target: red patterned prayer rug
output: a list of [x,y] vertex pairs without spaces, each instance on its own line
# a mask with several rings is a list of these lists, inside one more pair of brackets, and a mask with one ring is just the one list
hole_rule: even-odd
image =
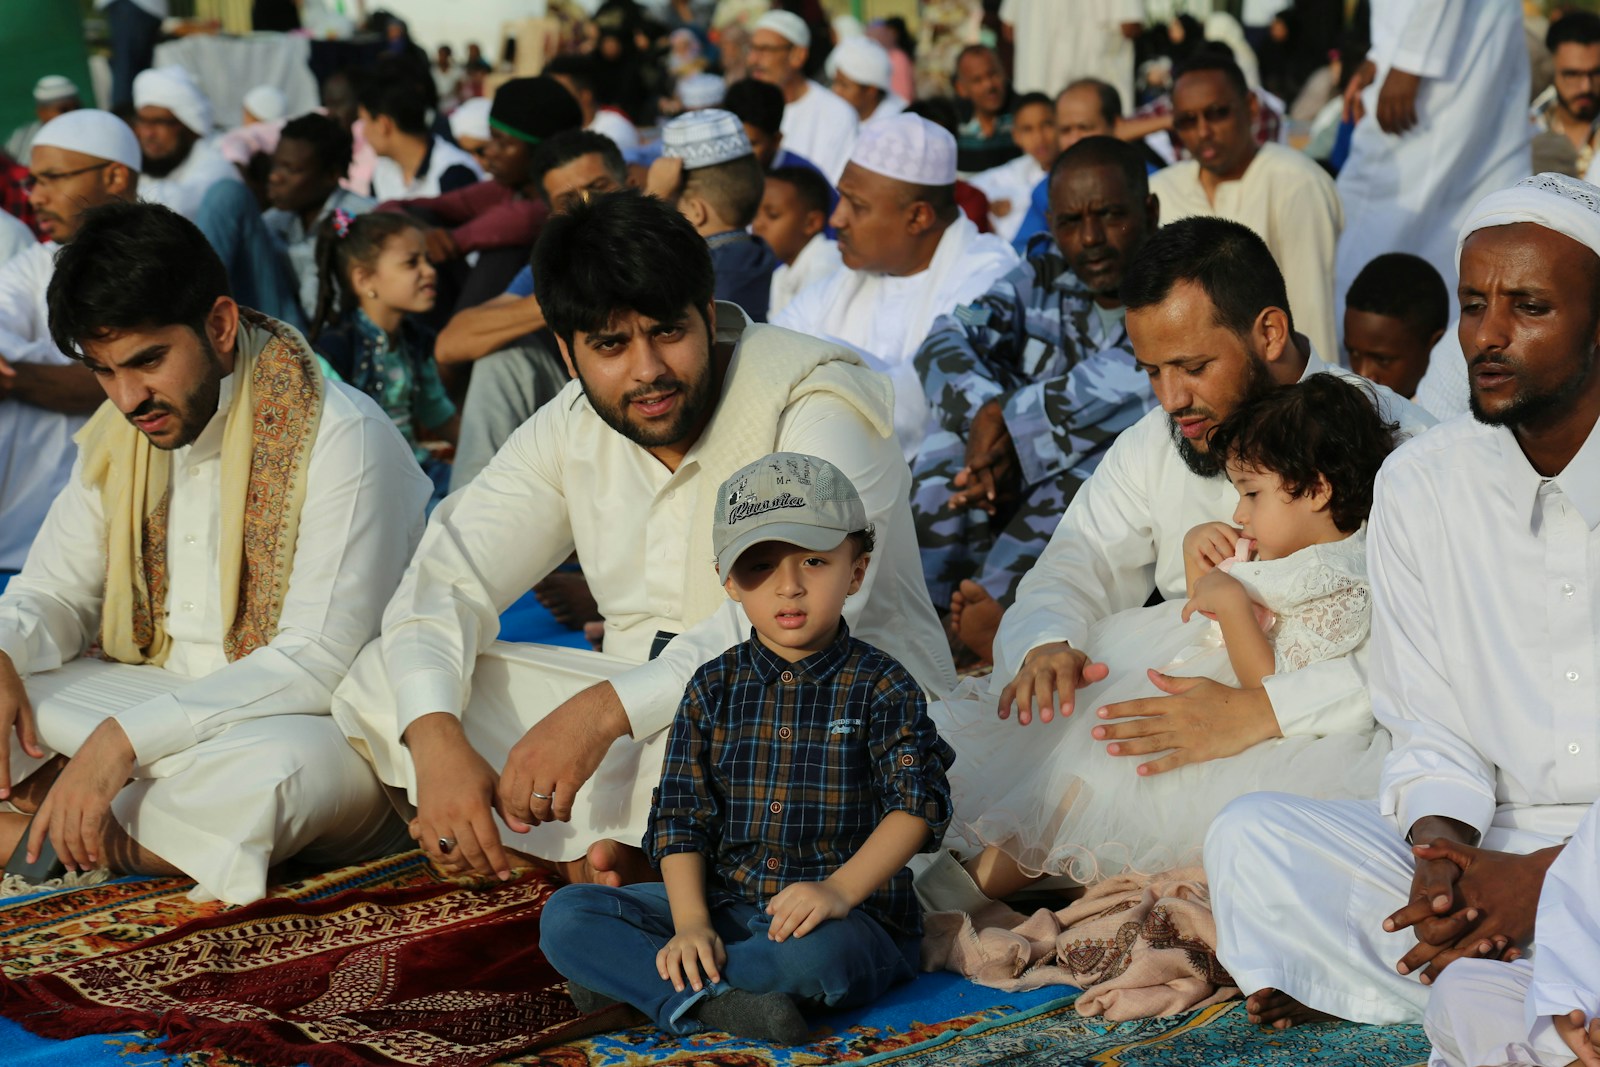
[[557,882],[531,870],[510,883],[486,887],[444,883],[348,892],[317,899],[274,898],[199,919],[128,947],[0,977],[0,1011],[39,1035],[60,1038],[139,1029],[160,1031],[167,1051],[223,1050],[263,1064],[357,1065],[378,1067],[477,1067],[522,1051],[584,1036],[617,1021],[603,1018],[579,1019],[558,976],[538,950],[539,914]]

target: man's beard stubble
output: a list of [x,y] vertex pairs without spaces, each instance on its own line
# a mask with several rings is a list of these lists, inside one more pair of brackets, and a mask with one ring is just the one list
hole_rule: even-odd
[[[664,447],[682,440],[701,419],[715,400],[713,385],[716,378],[708,361],[706,369],[698,378],[688,382],[675,378],[663,379],[628,392],[618,405],[612,405],[596,395],[580,373],[579,380],[586,396],[598,416],[613,430],[631,442],[646,448]],[[629,406],[637,399],[674,389],[679,391],[681,398],[677,416],[663,428],[647,428],[632,421],[627,414]]]
[[[1182,435],[1176,420],[1197,413],[1194,409],[1185,409],[1169,416],[1169,431],[1176,447],[1187,468],[1197,476],[1210,479],[1222,476],[1225,472],[1225,465],[1222,459],[1211,452],[1198,449],[1192,441]],[[1249,370],[1244,392],[1235,408],[1239,410],[1261,398],[1275,388],[1265,360],[1252,353],[1249,360]]]
[[178,422],[178,436],[166,443],[159,443],[147,437],[155,448],[164,451],[173,451],[193,443],[217,413],[220,401],[221,382],[225,375],[221,362],[204,333],[199,333],[200,344],[207,355],[206,374],[200,382],[175,405],[149,399],[125,416],[130,422],[160,412],[170,413]]

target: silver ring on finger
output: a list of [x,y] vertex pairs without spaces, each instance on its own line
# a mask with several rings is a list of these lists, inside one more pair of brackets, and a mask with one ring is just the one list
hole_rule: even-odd
[[538,791],[531,791],[531,796],[536,799],[547,801],[553,801],[554,794],[545,794]]
[[449,854],[456,848],[456,842],[452,839],[445,837],[440,837],[437,842],[439,849],[442,854]]

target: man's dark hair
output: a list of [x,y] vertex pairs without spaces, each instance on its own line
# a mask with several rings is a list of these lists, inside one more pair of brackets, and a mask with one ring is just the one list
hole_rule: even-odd
[[1600,43],[1600,15],[1585,11],[1569,11],[1561,17],[1551,22],[1545,38],[1546,47],[1553,54],[1561,44],[1572,43],[1586,46]]
[[826,219],[830,211],[832,192],[825,178],[816,170],[803,166],[786,166],[769,171],[765,179],[770,182],[775,180],[787,183],[794,189],[804,211],[820,211]]
[[412,76],[408,65],[395,64],[388,76],[377,74],[363,78],[358,84],[358,104],[374,117],[388,116],[402,133],[414,136],[425,136],[429,135],[428,112],[433,105],[431,85],[425,88],[419,79]]
[[1202,50],[1178,65],[1173,74],[1172,83],[1175,89],[1178,82],[1183,76],[1194,73],[1213,72],[1222,74],[1232,89],[1242,98],[1247,99],[1252,95],[1248,83],[1241,69],[1231,56],[1215,52]]
[[1346,306],[1351,309],[1401,319],[1420,338],[1427,338],[1447,327],[1450,316],[1449,295],[1442,277],[1429,262],[1415,255],[1396,252],[1378,256],[1361,269],[1347,293]]
[[955,135],[961,121],[960,107],[954,98],[939,96],[931,96],[918,99],[905,108],[906,113],[917,115],[945,129]]
[[116,201],[85,211],[73,239],[58,251],[47,295],[49,333],[58,350],[80,360],[82,343],[130,330],[183,324],[205,339],[207,318],[219,297],[231,296],[226,270],[207,239],[193,223],[160,204]]
[[1112,167],[1121,171],[1127,193],[1134,208],[1140,209],[1149,195],[1149,182],[1143,154],[1136,146],[1109,135],[1097,135],[1081,139],[1058,156],[1050,171],[1049,178],[1052,184],[1059,175],[1069,168]]
[[292,139],[308,144],[311,148],[319,166],[324,173],[343,178],[352,163],[353,148],[351,134],[333,118],[313,111],[289,121],[282,129],[279,139]]
[[586,55],[572,54],[562,54],[547,60],[540,73],[552,77],[564,77],[570,79],[577,88],[587,90],[592,93],[596,90],[595,66],[593,60]]
[[658,322],[677,322],[690,306],[703,315],[713,299],[714,273],[707,243],[674,207],[630,189],[591,198],[546,221],[531,260],[535,287],[548,326],[572,348],[576,333],[601,331],[622,314],[633,312]]
[[1115,126],[1122,114],[1122,100],[1117,88],[1102,80],[1094,78],[1080,78],[1068,84],[1056,97],[1057,102],[1067,93],[1083,88],[1092,88],[1098,96],[1102,120],[1109,126]]
[[785,105],[782,90],[776,86],[753,78],[746,78],[729,85],[726,91],[722,107],[736,116],[741,122],[755,127],[775,137],[780,131]]
[[1254,231],[1237,222],[1213,216],[1195,216],[1156,229],[1129,264],[1119,291],[1125,306],[1130,311],[1157,305],[1166,299],[1178,283],[1196,282],[1214,304],[1214,323],[1246,338],[1263,310],[1274,307],[1283,310],[1293,330],[1293,321],[1283,276],[1266,244]]
[[985,54],[995,55],[998,63],[998,55],[993,48],[983,44],[976,43],[965,46],[958,54],[951,70],[952,84],[960,78],[960,70],[965,59],[972,55]]
[[1209,451],[1224,462],[1277,475],[1284,491],[1296,500],[1314,491],[1320,477],[1330,487],[1329,516],[1340,531],[1353,533],[1371,512],[1374,479],[1386,457],[1395,448],[1398,424],[1385,422],[1375,406],[1375,396],[1366,383],[1325,372],[1312,375],[1297,383],[1269,390],[1262,397],[1241,407],[1217,426],[1209,437]]
[[1039,105],[1051,110],[1053,116],[1054,110],[1054,104],[1049,96],[1040,92],[1028,92],[1016,98],[1011,111],[1014,116],[1020,113],[1024,107]]
[[612,139],[600,133],[579,129],[561,131],[535,147],[530,160],[530,168],[535,186],[548,203],[543,184],[544,175],[591,154],[599,155],[608,172],[620,185],[627,182],[627,166],[620,149]]
[[691,190],[711,204],[723,221],[738,229],[748,227],[757,214],[764,188],[765,175],[755,155],[747,155],[722,163],[687,171],[684,188],[686,192]]

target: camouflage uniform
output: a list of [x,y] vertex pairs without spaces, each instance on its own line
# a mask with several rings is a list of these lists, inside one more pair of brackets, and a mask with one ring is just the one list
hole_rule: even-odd
[[[932,413],[929,432],[913,462],[912,509],[927,583],[935,606],[943,613],[961,579],[972,578],[1008,606],[1019,582],[1043,550],[1077,488],[1092,473],[1118,433],[1138,420],[1155,403],[1147,378],[1136,366],[1123,324],[1109,326],[1059,252],[1052,248],[1023,262],[976,301],[940,318],[914,358]],[[968,430],[978,409],[989,400],[999,400],[1020,460],[1022,492],[1015,510],[991,518],[979,509],[950,510],[953,477],[965,466]]]

